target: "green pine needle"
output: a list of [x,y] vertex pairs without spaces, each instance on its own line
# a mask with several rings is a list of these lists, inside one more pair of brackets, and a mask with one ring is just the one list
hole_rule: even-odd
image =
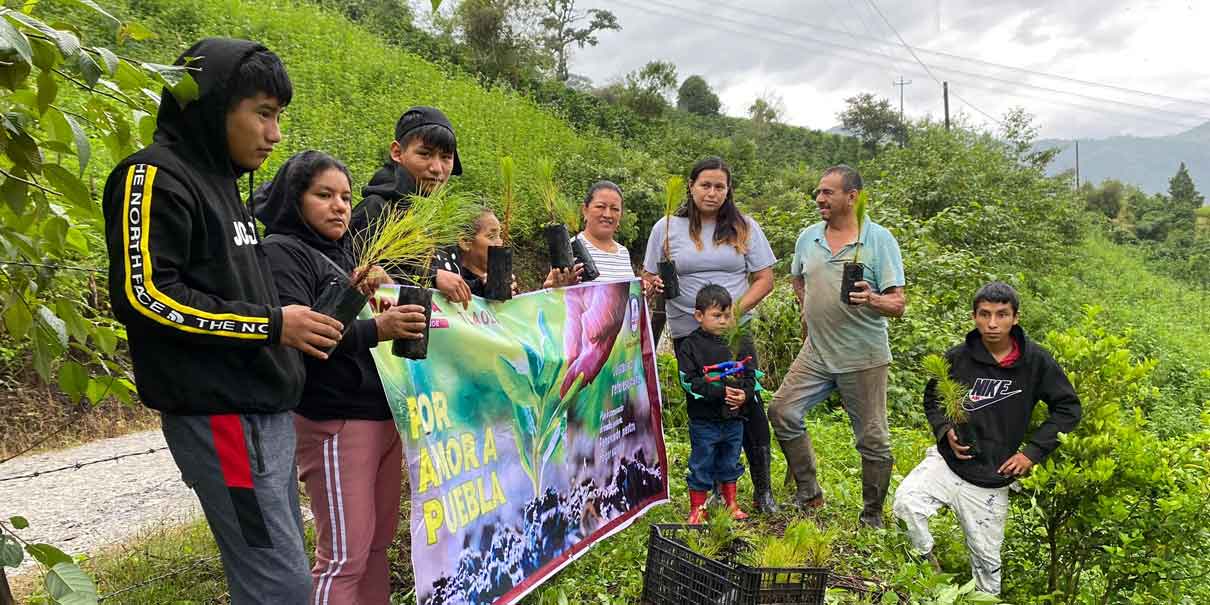
[[936,395],[946,416],[956,424],[962,424],[968,421],[968,414],[963,406],[967,395],[967,388],[950,377],[950,364],[943,356],[936,354],[931,354],[922,359],[922,367],[929,379],[936,380]]
[[500,156],[499,161],[502,185],[501,201],[502,205],[501,237],[505,246],[509,245],[511,241],[509,230],[515,199],[515,164],[511,156]]
[[664,260],[671,260],[669,237],[671,231],[670,220],[673,214],[679,206],[684,197],[685,182],[683,177],[679,176],[670,176],[667,181],[664,194],[665,198],[665,238],[663,248]]
[[[409,195],[410,206],[405,209],[397,205],[390,205],[369,228],[355,239],[354,248],[360,269],[385,264],[406,267],[419,274],[426,274],[433,255],[439,247],[455,244],[461,239],[470,235],[473,223],[479,211],[479,206],[471,194],[455,193],[447,186],[441,186],[427,196]],[[366,271],[354,281],[360,282]]]
[[549,216],[551,224],[563,223],[572,231],[578,227],[580,218],[579,209],[574,202],[561,195],[555,177],[555,165],[549,158],[540,158],[536,164],[537,176],[539,193]]

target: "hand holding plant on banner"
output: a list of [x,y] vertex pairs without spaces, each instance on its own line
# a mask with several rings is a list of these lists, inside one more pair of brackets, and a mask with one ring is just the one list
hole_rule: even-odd
[[568,411],[583,387],[583,376],[577,376],[564,394],[560,395],[562,382],[566,372],[562,347],[552,336],[545,313],[540,311],[538,315],[538,325],[541,337],[536,347],[526,342],[521,343],[525,357],[514,361],[502,356],[498,359],[497,373],[512,405],[513,417],[513,430],[522,466],[532,482],[535,497],[542,492],[544,467],[553,457],[562,455],[564,439],[566,435]]
[[935,381],[935,392],[942,411],[951,424],[956,442],[963,447],[963,451],[954,450],[956,455],[963,459],[978,456],[975,432],[969,423],[969,415],[965,408],[969,388],[950,377],[951,366],[946,358],[937,354],[931,354],[922,359],[922,366],[928,378]]

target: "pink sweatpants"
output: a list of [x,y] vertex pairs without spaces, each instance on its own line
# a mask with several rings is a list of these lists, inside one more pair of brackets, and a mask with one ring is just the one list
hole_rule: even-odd
[[310,498],[316,526],[316,561],[312,569],[313,585],[311,605],[381,605],[389,603],[389,578],[386,551],[397,530],[401,494],[402,448],[400,436],[392,421],[345,420],[314,421],[295,414],[298,473]]

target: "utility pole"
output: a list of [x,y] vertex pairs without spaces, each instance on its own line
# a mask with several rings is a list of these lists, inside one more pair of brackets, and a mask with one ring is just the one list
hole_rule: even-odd
[[893,81],[892,84],[899,88],[900,96],[899,112],[900,124],[900,143],[901,149],[905,144],[906,129],[904,121],[904,89],[906,85],[910,85],[913,81],[907,80],[905,81],[901,75],[898,81]]
[[1078,193],[1081,181],[1080,180],[1079,146],[1078,139],[1075,142],[1075,186]]
[[948,132],[950,129],[949,101],[948,94],[948,82],[943,82],[943,93],[944,109],[945,127]]

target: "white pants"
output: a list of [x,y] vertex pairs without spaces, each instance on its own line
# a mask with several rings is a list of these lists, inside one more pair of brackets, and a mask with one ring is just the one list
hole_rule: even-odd
[[979,590],[998,595],[1001,587],[1001,562],[1000,551],[1003,541],[1008,509],[1009,488],[983,488],[965,481],[952,471],[934,446],[927,450],[925,459],[910,472],[895,492],[893,510],[895,516],[904,521],[913,546],[922,554],[930,554],[935,543],[929,529],[929,519],[944,505],[953,510],[964,532],[971,561],[973,575]]

